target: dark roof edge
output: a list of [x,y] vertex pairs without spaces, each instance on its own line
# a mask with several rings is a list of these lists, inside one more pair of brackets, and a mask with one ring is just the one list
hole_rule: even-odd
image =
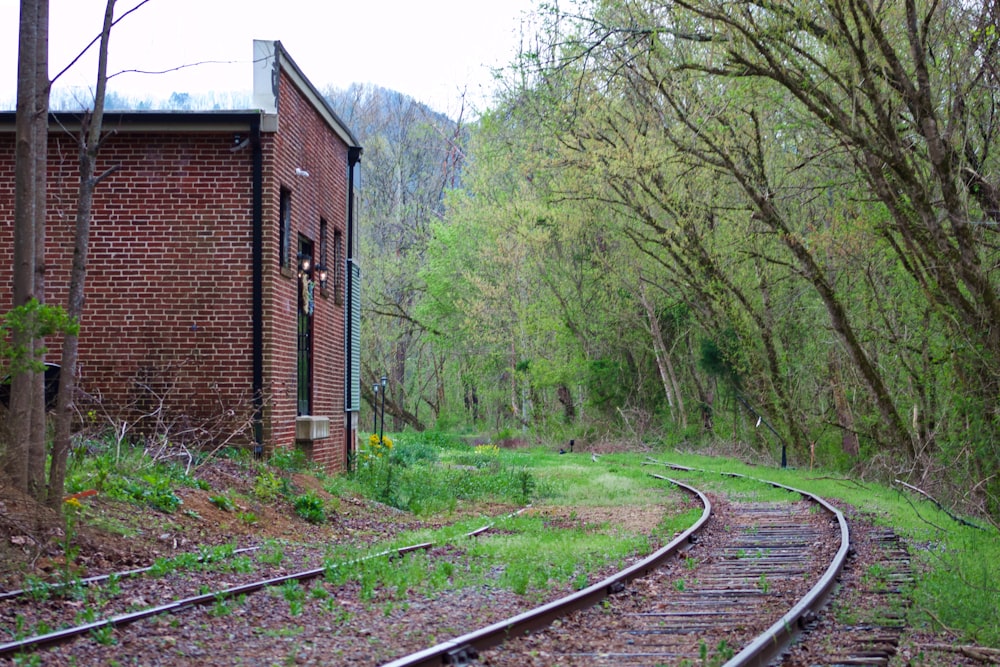
[[[174,127],[190,131],[194,127],[201,126],[205,130],[217,131],[231,129],[247,129],[255,118],[259,119],[263,113],[258,110],[244,111],[108,111],[104,113],[103,122],[104,129],[137,130],[162,130]],[[88,111],[58,111],[49,113],[50,124],[70,128],[79,128],[80,120]],[[0,111],[0,132],[15,130],[16,111]]]

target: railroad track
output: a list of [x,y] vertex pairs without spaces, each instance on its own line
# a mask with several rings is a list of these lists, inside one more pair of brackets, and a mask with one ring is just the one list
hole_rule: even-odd
[[[325,563],[321,566],[265,578],[203,592],[138,610],[120,613],[82,623],[71,624],[66,627],[0,644],[0,659],[24,654],[45,647],[65,643],[86,635],[119,628],[153,617],[176,613],[193,607],[216,604],[293,582],[300,584],[325,576],[331,568],[350,565],[357,561],[339,563]],[[86,578],[69,583],[46,585],[44,591],[32,587],[3,593],[0,600],[32,599],[39,594],[65,593],[74,587],[87,587],[110,586],[116,590],[113,596],[126,599],[118,588],[122,581],[149,574],[153,567],[145,567],[117,573]],[[360,559],[396,558],[420,551],[427,551],[435,546],[435,542],[422,542],[374,553]],[[496,522],[492,521],[465,534],[466,537],[475,537],[492,530]],[[228,556],[262,551],[260,546],[233,550]],[[524,508],[508,516],[515,516],[530,508]],[[208,560],[204,555],[195,559],[201,561]],[[199,588],[204,589],[204,584],[199,584]]]
[[808,626],[833,590],[849,550],[849,531],[843,515],[821,497],[773,483],[767,483],[788,492],[787,501],[735,503],[717,502],[715,507],[701,491],[675,480],[667,480],[700,497],[705,507],[702,519],[651,557],[576,594],[388,663],[384,667],[407,667],[437,665],[663,665],[686,664],[765,665],[776,659],[804,627]]
[[[817,611],[832,591],[849,549],[847,524],[842,514],[827,502],[807,493],[769,482],[784,498],[734,502],[720,495],[711,497],[682,481],[652,475],[687,492],[703,504],[702,517],[663,548],[643,560],[572,595],[388,662],[387,667],[418,665],[645,665],[706,664],[734,666],[771,664],[802,629],[813,626]],[[66,641],[104,628],[115,629],[132,622],[244,595],[292,581],[305,582],[322,576],[330,566],[319,567],[216,590],[0,645],[0,659]],[[843,659],[865,659],[872,652],[862,644],[859,650],[829,656],[832,665]],[[430,542],[396,549],[393,558],[434,546]],[[881,641],[883,628],[877,628],[869,643]],[[468,534],[488,532],[490,524]]]

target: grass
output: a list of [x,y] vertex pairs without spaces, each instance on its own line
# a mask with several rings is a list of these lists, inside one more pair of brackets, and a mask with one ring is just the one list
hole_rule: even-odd
[[[678,502],[676,511],[667,512],[658,529],[660,540],[688,527],[701,513],[679,505],[682,495],[649,476],[650,471],[691,483],[698,488],[762,502],[788,500],[787,491],[718,473],[737,473],[771,480],[850,504],[875,523],[891,527],[909,541],[917,576],[911,591],[910,622],[921,628],[952,631],[960,640],[1000,647],[1000,537],[995,529],[981,530],[958,524],[925,500],[896,487],[852,480],[831,472],[752,467],[733,460],[660,450],[655,457],[709,472],[686,472],[644,465],[649,454],[607,454],[592,462],[589,453],[555,454],[556,447],[508,449],[488,443],[474,447],[444,433],[393,434],[393,448],[382,448],[381,457],[357,457],[352,474],[318,478],[335,501],[320,501],[316,494],[295,492],[289,481],[289,472],[314,472],[299,450],[277,451],[267,464],[236,454],[234,460],[251,468],[254,482],[249,497],[262,503],[293,502],[303,518],[320,523],[336,508],[337,497],[361,495],[421,516],[447,515],[466,503],[585,509]],[[591,571],[652,547],[644,537],[612,531],[606,526],[554,528],[535,516],[502,521],[502,531],[472,542],[459,536],[483,524],[483,520],[469,520],[449,529],[408,534],[395,541],[399,545],[416,541],[444,541],[473,556],[478,565],[466,567],[421,563],[418,553],[393,563],[352,566],[331,577],[350,576],[362,582],[367,594],[397,596],[409,585],[427,591],[486,582],[528,595],[554,585],[584,586]],[[99,441],[88,443],[88,455],[72,458],[66,493],[96,489],[108,497],[169,512],[179,512],[178,486],[205,487],[178,465],[151,461],[141,450]],[[208,567],[203,563],[185,562],[180,558],[157,565],[162,570]],[[217,505],[231,511],[232,494],[222,491],[212,496]],[[280,561],[281,549],[274,545],[260,558]],[[246,524],[256,523],[257,515],[247,512],[233,515]],[[133,529],[118,523],[108,527],[125,536]],[[51,593],[39,586],[36,596],[45,597]]]
[[[607,566],[622,566],[629,557],[648,554],[655,547],[648,536],[605,521],[585,521],[575,513],[596,508],[671,507],[657,526],[658,539],[664,542],[698,518],[702,512],[684,507],[681,501],[688,496],[660,480],[656,480],[634,466],[614,464],[596,469],[588,457],[573,465],[544,450],[506,450],[490,446],[470,447],[443,446],[434,457],[423,456],[394,473],[397,481],[405,478],[409,471],[420,472],[427,494],[419,498],[424,507],[445,490],[438,489],[433,479],[444,477],[455,499],[463,496],[521,504],[528,494],[539,511],[498,519],[493,530],[470,540],[465,534],[484,525],[485,519],[463,520],[441,529],[407,532],[372,552],[420,542],[447,544],[458,555],[453,561],[437,558],[430,560],[420,551],[401,558],[362,558],[365,554],[342,549],[330,554],[326,580],[333,585],[355,580],[363,600],[402,600],[413,591],[433,596],[438,591],[473,586],[500,587],[518,594],[538,597],[556,587],[584,588],[595,571]],[[395,452],[406,450],[406,440],[394,441]]]
[[333,478],[323,487],[332,494],[352,490],[394,507],[422,515],[454,511],[462,501],[526,504],[548,493],[528,464],[515,454],[495,447],[483,446],[476,448],[460,447],[438,435],[428,442],[419,434],[405,434],[395,440],[385,439],[391,444],[387,447],[376,442],[367,444],[359,453],[354,470],[348,480]]

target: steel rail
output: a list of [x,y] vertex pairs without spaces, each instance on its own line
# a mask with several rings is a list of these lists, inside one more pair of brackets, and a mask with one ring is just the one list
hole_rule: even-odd
[[[775,482],[736,473],[721,472],[715,474],[751,480],[796,493],[818,504],[835,517],[839,526],[841,543],[837,553],[821,578],[800,601],[765,631],[723,665],[723,667],[765,667],[782,653],[828,600],[833,591],[850,549],[850,531],[843,513],[823,498],[810,492]],[[713,472],[651,460],[654,463],[680,471],[709,473]]]
[[383,667],[412,667],[438,665],[465,665],[478,656],[479,651],[498,645],[508,638],[548,626],[555,620],[573,611],[594,606],[610,595],[621,591],[628,582],[647,575],[661,566],[666,559],[684,551],[694,542],[695,537],[704,527],[711,515],[712,505],[706,496],[696,488],[675,480],[654,474],[653,477],[670,482],[697,497],[703,505],[702,515],[696,522],[666,545],[641,561],[601,581],[575,593],[520,614],[431,647],[384,664]]
[[[11,642],[0,644],[0,657],[11,655],[24,651],[65,642],[84,634],[105,628],[118,628],[154,616],[167,613],[175,613],[191,607],[208,604],[255,592],[267,587],[280,585],[292,581],[304,582],[324,575],[329,568],[356,564],[382,557],[398,557],[415,551],[432,549],[436,542],[424,542],[393,549],[389,549],[354,560],[244,584],[213,592],[202,594],[143,610],[124,614]],[[467,537],[475,537],[489,531],[497,524],[493,521],[463,535]],[[529,509],[530,505],[502,518],[517,516]]]
[[835,516],[839,525],[841,543],[837,553],[821,578],[798,603],[764,632],[726,663],[722,667],[765,667],[782,653],[828,600],[835,587],[850,548],[850,534],[848,525],[843,513],[823,498],[809,492],[775,482],[732,473],[724,473],[729,476],[754,480],[798,494],[813,501]]
[[[79,585],[88,586],[109,580],[113,577],[120,579],[136,577],[152,570],[156,565],[88,577],[67,582],[39,583],[36,588],[51,592],[66,588],[71,588]],[[30,594],[37,589],[29,588],[0,592],[0,602]],[[231,555],[235,555],[261,550],[259,546],[235,549]],[[204,560],[203,555],[198,558],[199,563]]]

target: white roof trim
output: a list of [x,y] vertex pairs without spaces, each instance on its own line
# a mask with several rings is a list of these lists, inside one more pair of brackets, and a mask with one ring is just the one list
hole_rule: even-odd
[[322,95],[306,77],[285,50],[279,41],[254,40],[253,77],[253,104],[267,114],[278,114],[278,71],[284,71],[300,91],[335,133],[350,147],[358,147],[358,142],[351,132],[336,114]]

